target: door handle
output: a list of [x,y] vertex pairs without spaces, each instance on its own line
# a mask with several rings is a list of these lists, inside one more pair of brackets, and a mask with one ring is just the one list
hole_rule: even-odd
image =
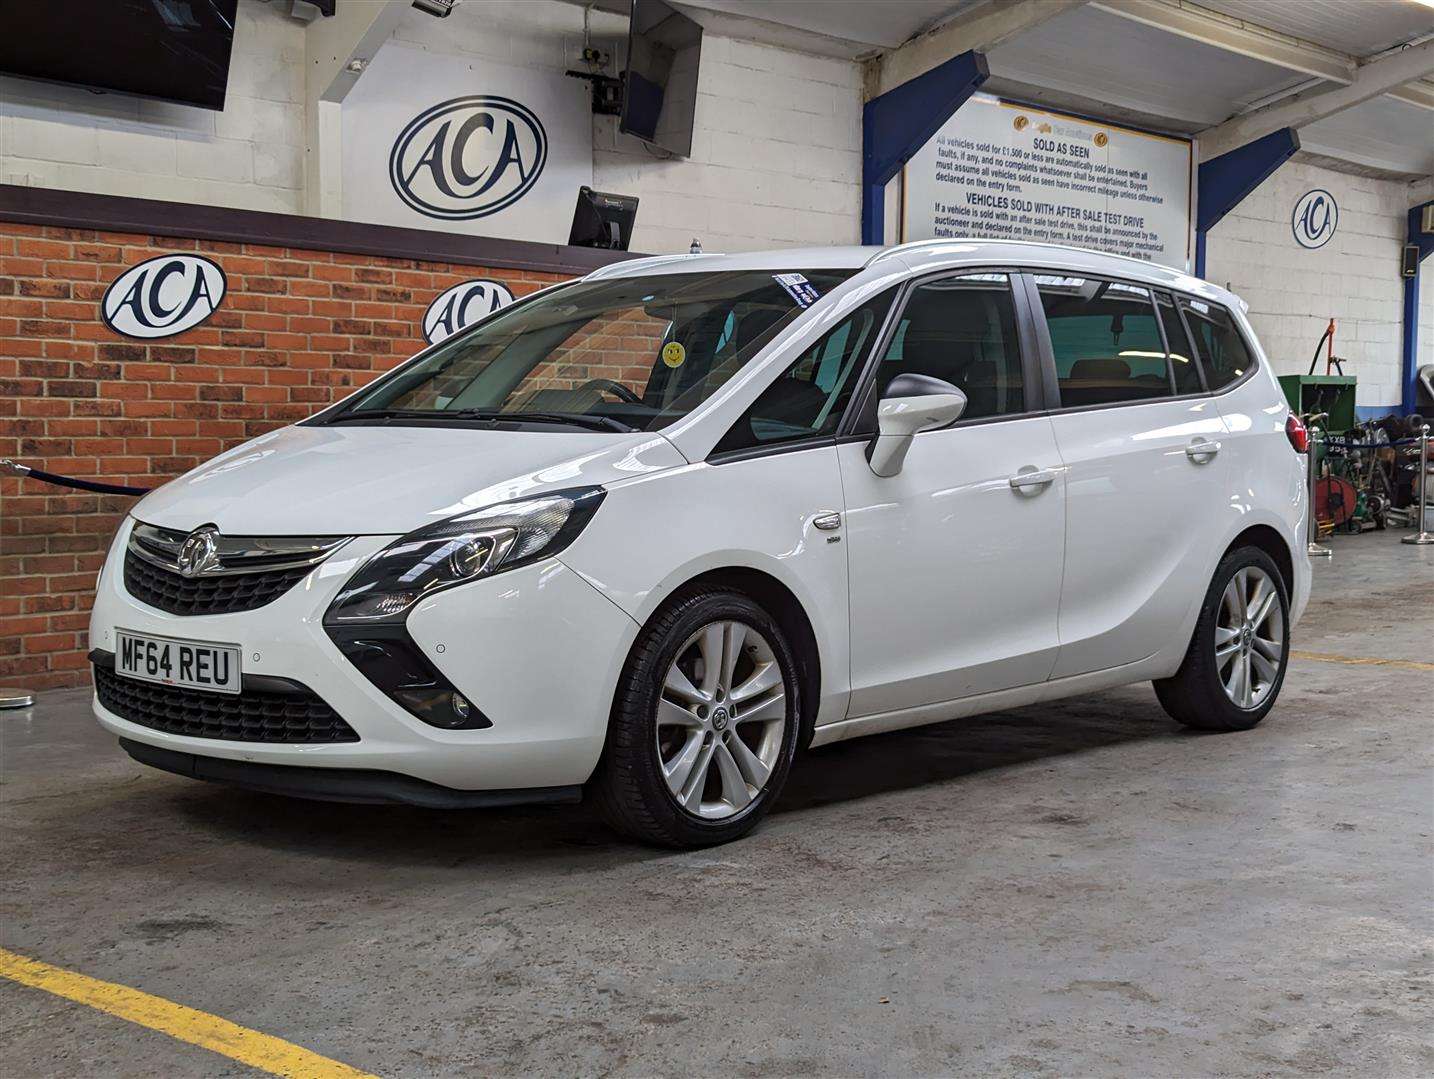
[[1018,491],[1045,487],[1052,483],[1064,472],[1066,468],[1056,468],[1036,469],[1031,466],[1027,466],[1009,478],[1009,484],[1011,488]]
[[1217,455],[1221,449],[1221,442],[1197,438],[1186,447],[1185,453],[1192,462],[1199,464],[1206,463]]

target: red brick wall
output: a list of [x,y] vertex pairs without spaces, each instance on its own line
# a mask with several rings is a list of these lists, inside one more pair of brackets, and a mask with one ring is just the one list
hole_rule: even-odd
[[[518,297],[560,278],[549,274],[283,248],[0,223],[0,455],[57,473],[149,488],[242,441],[305,417],[422,348],[420,319],[429,302],[446,287],[474,278],[496,278]],[[30,480],[0,478],[0,681],[29,688],[75,685],[88,681],[86,630],[95,577],[109,542],[133,498],[67,492]],[[99,320],[99,302],[107,286],[125,267],[176,249],[206,255],[223,267],[229,285],[218,311],[195,329],[150,343],[121,337]]]

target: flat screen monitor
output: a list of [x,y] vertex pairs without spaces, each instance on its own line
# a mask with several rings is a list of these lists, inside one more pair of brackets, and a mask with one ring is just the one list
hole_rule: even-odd
[[0,73],[163,100],[217,110],[224,106],[238,0],[0,0]]
[[702,27],[661,0],[632,0],[620,130],[680,157],[690,156],[702,38]]
[[637,197],[620,195],[595,191],[588,186],[580,187],[569,239],[569,245],[627,251],[629,247],[638,203]]

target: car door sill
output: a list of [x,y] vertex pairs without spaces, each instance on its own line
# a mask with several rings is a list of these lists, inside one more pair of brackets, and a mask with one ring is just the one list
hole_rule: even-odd
[[1158,652],[1139,661],[1098,671],[1072,675],[1049,681],[932,704],[850,718],[817,726],[810,744],[813,748],[861,736],[909,728],[1019,707],[1030,704],[1147,680],[1172,674],[1163,652]]

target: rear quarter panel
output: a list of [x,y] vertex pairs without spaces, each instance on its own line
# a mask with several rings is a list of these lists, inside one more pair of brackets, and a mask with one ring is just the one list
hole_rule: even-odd
[[1258,367],[1250,378],[1215,399],[1229,433],[1226,446],[1229,457],[1229,498],[1222,511],[1226,519],[1223,530],[1224,540],[1214,557],[1215,562],[1239,533],[1257,524],[1270,526],[1282,536],[1291,550],[1294,579],[1291,616],[1296,623],[1308,602],[1312,575],[1307,551],[1306,520],[1307,511],[1306,458],[1294,452],[1285,430],[1290,408],[1248,320],[1237,309],[1236,314],[1247,341],[1257,353]]

